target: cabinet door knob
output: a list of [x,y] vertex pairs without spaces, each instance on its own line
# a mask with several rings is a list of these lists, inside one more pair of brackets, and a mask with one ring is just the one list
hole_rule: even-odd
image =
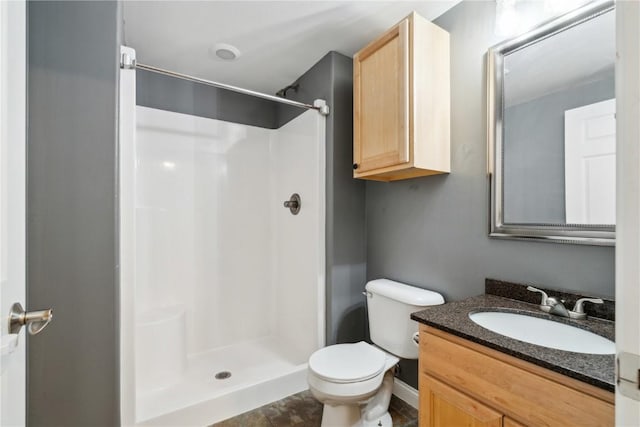
[[357,163],[353,163],[353,167],[354,171],[356,169],[358,169],[358,164]]

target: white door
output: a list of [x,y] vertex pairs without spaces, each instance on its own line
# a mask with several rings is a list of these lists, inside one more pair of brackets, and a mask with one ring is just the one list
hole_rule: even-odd
[[615,215],[616,141],[615,99],[612,99],[565,111],[565,184],[566,224],[615,224]]
[[0,426],[21,426],[25,424],[25,388],[25,331],[18,334],[8,334],[8,314],[14,302],[25,303],[25,178],[26,169],[25,162],[26,85],[26,8],[24,0],[19,1],[0,1],[0,186],[0,309],[1,347]]
[[616,243],[616,343],[620,371],[623,375],[616,388],[616,426],[640,426],[640,391],[639,387],[640,365],[640,168],[640,1],[617,1],[616,6],[617,56],[616,71],[617,131],[618,136],[617,149],[617,206]]

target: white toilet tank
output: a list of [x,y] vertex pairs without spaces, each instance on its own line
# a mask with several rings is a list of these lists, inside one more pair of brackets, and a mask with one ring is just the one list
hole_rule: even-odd
[[413,340],[413,336],[418,330],[418,323],[410,318],[411,313],[421,310],[428,306],[443,304],[445,299],[439,293],[396,282],[386,279],[378,279],[366,283],[368,317],[371,341],[379,347],[401,358],[408,359],[418,359],[418,349]]

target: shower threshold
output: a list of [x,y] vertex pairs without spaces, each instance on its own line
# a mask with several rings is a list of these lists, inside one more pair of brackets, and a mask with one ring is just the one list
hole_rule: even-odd
[[146,391],[138,390],[136,400],[137,424],[144,426],[203,426],[215,423],[307,389],[306,372],[307,364],[295,364],[285,357],[281,344],[275,338],[267,337],[256,340],[240,343],[195,355],[189,358],[186,371],[179,382],[160,390]]

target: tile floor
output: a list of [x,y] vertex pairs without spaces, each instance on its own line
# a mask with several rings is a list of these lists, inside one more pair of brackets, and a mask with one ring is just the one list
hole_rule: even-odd
[[[320,426],[322,414],[322,405],[313,397],[309,391],[304,391],[281,400],[216,424],[210,427],[287,427],[291,426],[308,427]],[[418,427],[418,411],[393,395],[389,411],[392,417],[394,427]]]

